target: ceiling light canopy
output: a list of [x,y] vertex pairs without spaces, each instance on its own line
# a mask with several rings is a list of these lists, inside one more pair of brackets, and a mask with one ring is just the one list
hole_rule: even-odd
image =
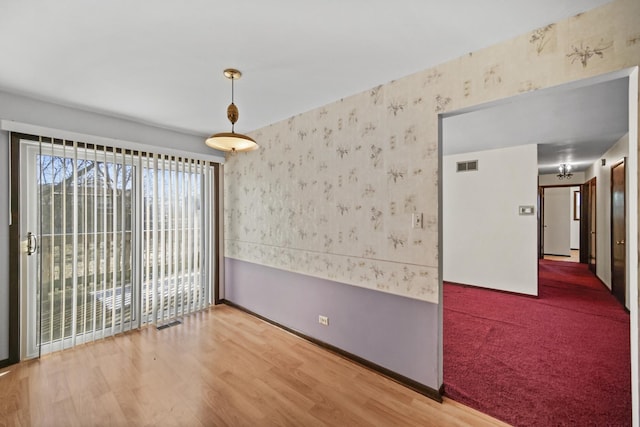
[[232,125],[232,132],[218,133],[213,135],[206,139],[205,143],[209,147],[223,151],[232,152],[251,151],[259,147],[255,140],[243,134],[235,133],[234,127],[239,117],[239,113],[238,109],[234,103],[234,80],[239,79],[242,75],[240,71],[235,69],[225,69],[224,76],[232,81],[232,101],[227,110],[227,116]]

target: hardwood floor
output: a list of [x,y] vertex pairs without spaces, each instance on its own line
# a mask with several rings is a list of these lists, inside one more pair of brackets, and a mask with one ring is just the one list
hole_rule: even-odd
[[547,260],[570,262],[578,263],[580,262],[579,258],[580,254],[579,255],[579,250],[575,249],[571,249],[571,255],[567,257],[563,256],[551,255],[544,255],[544,259]]
[[0,370],[0,425],[86,426],[90,425],[279,426],[347,426],[365,425],[388,426],[500,426],[507,425],[445,398],[442,405],[376,373],[243,312],[227,306],[217,306],[208,310],[185,318],[183,324],[159,331],[150,327],[15,365]]

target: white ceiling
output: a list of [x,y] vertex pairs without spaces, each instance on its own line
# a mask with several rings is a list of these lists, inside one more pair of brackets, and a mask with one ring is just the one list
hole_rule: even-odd
[[0,89],[41,99],[202,135],[227,130],[226,107],[230,100],[230,84],[222,75],[223,68],[237,67],[245,74],[236,85],[236,103],[241,111],[236,130],[246,132],[427,68],[603,4],[610,0],[397,0],[328,0],[317,2],[294,0],[251,1],[175,0],[138,1],[126,0],[0,0]]
[[621,137],[628,132],[628,77],[576,88],[558,87],[508,99],[495,106],[445,118],[443,122],[443,155],[486,150],[526,144],[538,144],[538,161],[540,174],[556,173],[560,163],[570,163],[576,172],[584,170],[601,156]]

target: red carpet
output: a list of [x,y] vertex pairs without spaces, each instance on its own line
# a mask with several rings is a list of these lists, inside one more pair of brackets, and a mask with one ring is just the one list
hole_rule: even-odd
[[608,290],[589,271],[586,265],[551,261],[540,261],[539,298],[521,296],[478,288],[449,284],[444,285],[444,372],[445,394],[455,400],[516,426],[625,426],[631,424],[630,330],[629,316]]

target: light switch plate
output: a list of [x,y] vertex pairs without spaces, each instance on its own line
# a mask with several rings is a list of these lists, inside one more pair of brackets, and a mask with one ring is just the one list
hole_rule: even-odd
[[535,207],[530,205],[528,206],[519,206],[519,215],[534,215],[535,211]]
[[423,214],[421,213],[413,213],[412,216],[412,228],[416,229],[420,229],[423,228]]

